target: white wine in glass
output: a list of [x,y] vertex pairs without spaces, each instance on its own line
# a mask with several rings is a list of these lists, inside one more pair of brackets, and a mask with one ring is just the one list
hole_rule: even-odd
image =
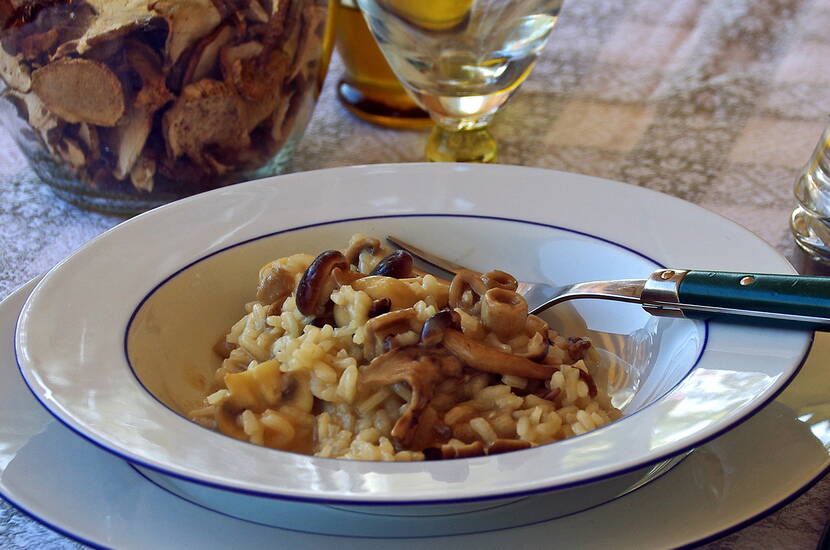
[[497,143],[486,128],[497,111],[528,75],[557,20],[563,0],[358,0],[372,34],[397,77],[419,105],[430,113],[435,125],[427,143],[427,160],[438,161],[495,162],[497,152]]

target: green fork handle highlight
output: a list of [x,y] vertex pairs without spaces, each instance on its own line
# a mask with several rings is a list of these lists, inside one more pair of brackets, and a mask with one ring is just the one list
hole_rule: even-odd
[[725,315],[732,316],[730,312],[716,311],[699,311],[690,308],[696,306],[739,310],[749,310],[762,314],[754,318],[756,323],[781,324],[781,316],[797,316],[805,319],[792,319],[793,324],[815,328],[830,329],[830,277],[702,271],[692,271],[686,273],[678,285],[678,295],[681,309],[687,318],[716,319]]

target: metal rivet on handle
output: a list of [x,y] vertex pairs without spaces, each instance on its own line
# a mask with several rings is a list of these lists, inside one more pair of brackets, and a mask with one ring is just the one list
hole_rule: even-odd
[[666,270],[662,272],[661,271],[660,278],[664,280],[668,280],[672,278],[675,274],[675,272],[671,270]]
[[756,279],[752,276],[746,276],[742,278],[741,278],[739,282],[740,286],[746,286],[752,284],[755,280]]

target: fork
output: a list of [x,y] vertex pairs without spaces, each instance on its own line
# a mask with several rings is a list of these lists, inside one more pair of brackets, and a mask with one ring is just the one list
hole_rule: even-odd
[[[830,330],[830,277],[675,269],[662,268],[651,273],[648,278],[592,281],[556,286],[542,282],[519,282],[517,290],[527,301],[530,313],[537,314],[555,305],[568,300],[589,298],[620,301],[641,305],[645,311],[653,315],[703,320],[707,319],[819,330]],[[388,241],[426,263],[453,275],[468,268],[416,247],[396,237],[386,236]]]

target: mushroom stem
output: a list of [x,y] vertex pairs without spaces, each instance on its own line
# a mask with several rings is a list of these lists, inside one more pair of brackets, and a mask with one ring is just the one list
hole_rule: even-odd
[[488,289],[499,288],[514,291],[518,288],[518,282],[512,275],[500,270],[492,270],[481,276],[481,279]]
[[446,349],[469,366],[478,370],[496,374],[517,376],[534,379],[548,379],[555,372],[551,367],[543,366],[528,359],[500,351],[480,343],[467,337],[460,331],[453,329],[449,329],[445,331],[443,342]]
[[481,303],[481,318],[486,328],[493,332],[504,342],[515,336],[524,330],[528,315],[528,305],[524,298],[516,292],[502,288],[493,288],[486,292]]
[[[481,278],[481,275],[471,270],[459,270],[452,280],[449,290],[449,305],[453,308],[469,309],[475,304],[476,300],[485,294],[487,287]],[[463,302],[464,293],[469,288],[476,296],[472,302],[467,304]]]

